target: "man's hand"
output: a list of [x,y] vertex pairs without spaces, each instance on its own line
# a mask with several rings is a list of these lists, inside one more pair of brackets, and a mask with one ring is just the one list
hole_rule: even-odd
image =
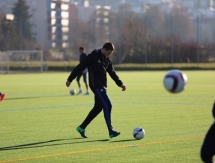
[[127,88],[123,85],[121,85],[122,91],[125,91],[126,89]]
[[70,81],[67,81],[66,84],[67,87],[69,87],[71,83]]

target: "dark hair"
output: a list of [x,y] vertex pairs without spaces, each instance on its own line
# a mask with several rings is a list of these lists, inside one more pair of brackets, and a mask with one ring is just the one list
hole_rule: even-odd
[[78,50],[83,50],[84,52],[85,48],[82,46],[78,48],[80,49]]
[[102,48],[106,49],[107,51],[111,50],[112,52],[114,49],[114,45],[110,42],[106,42],[103,46]]

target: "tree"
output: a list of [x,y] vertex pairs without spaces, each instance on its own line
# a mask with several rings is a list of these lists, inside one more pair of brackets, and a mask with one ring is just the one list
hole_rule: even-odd
[[144,51],[145,31],[144,25],[145,21],[143,15],[138,14],[134,12],[131,10],[131,6],[128,4],[121,4],[119,7],[118,13],[117,13],[110,19],[111,25],[109,29],[110,29],[110,39],[114,44],[116,48],[114,49],[116,49],[112,58],[114,63],[116,63],[116,62],[120,64],[124,62],[143,62]]
[[171,37],[171,30],[173,33],[174,37],[175,37],[184,42],[189,41],[191,40],[192,32],[192,23],[189,17],[189,15],[188,11],[184,8],[180,8],[174,7],[169,14],[166,14],[165,25],[165,33],[169,36]]
[[154,38],[160,39],[165,37],[165,29],[164,25],[165,19],[165,13],[161,10],[159,6],[151,6],[150,8],[145,14],[146,23],[148,28],[147,27],[148,31],[147,29],[147,35]]
[[7,20],[4,15],[4,17],[2,17],[0,16],[1,17],[0,20],[1,24],[0,22],[0,51],[4,51],[8,50],[17,49],[19,44],[19,33],[11,20]]
[[[32,27],[32,24],[30,23],[30,19],[32,16],[33,15],[29,14],[29,8],[26,3],[25,0],[18,0],[16,4],[15,2],[14,8],[13,6],[12,10],[14,17],[14,23],[17,28],[18,30],[19,28],[20,36],[22,36],[26,39],[28,40],[32,40],[33,39],[33,35],[31,27]],[[21,39],[20,41],[22,41]]]

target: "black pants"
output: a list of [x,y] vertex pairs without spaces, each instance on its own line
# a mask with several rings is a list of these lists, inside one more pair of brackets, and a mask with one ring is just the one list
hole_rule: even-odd
[[215,154],[215,121],[211,126],[206,135],[201,149],[201,157],[204,163],[213,163],[213,157]]
[[95,96],[94,98],[95,102],[94,106],[87,116],[86,118],[80,126],[81,128],[85,129],[96,116],[103,110],[104,116],[107,126],[107,127],[110,134],[113,130],[113,128],[111,124],[111,113],[112,105],[110,101],[108,95],[107,97],[106,89],[102,88],[101,88],[92,89],[92,90]]

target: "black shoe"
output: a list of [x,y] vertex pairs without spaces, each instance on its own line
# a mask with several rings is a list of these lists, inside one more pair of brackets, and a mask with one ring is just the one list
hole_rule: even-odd
[[85,130],[83,129],[79,126],[76,128],[76,131],[80,133],[80,134],[83,138],[87,138],[87,136],[85,134]]
[[116,137],[120,135],[120,132],[115,131],[111,131],[113,132],[109,133],[109,137],[112,138]]

